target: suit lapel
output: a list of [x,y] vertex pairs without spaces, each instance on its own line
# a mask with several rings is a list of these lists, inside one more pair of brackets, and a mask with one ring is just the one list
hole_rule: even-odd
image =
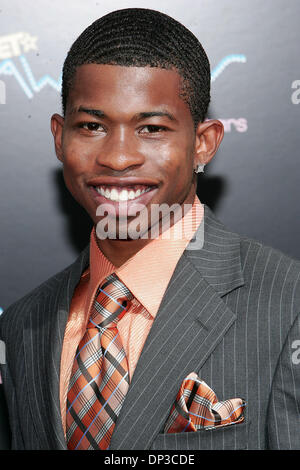
[[[28,397],[37,434],[42,449],[65,449],[66,445],[62,425],[60,409],[59,387],[60,360],[65,327],[68,316],[70,303],[73,293],[82,273],[89,261],[89,253],[87,248],[71,267],[66,269],[62,276],[51,278],[48,282],[48,294],[45,295],[45,289],[28,315],[24,320],[24,344],[26,377],[28,389]],[[37,363],[38,357],[38,365],[32,369],[32,364]]]
[[182,381],[190,372],[199,370],[235,320],[236,316],[226,305],[222,297],[244,283],[241,269],[239,236],[225,229],[215,218],[209,209],[205,205],[204,230],[204,246],[199,250],[186,250],[180,259],[167,289],[152,327],[146,341],[135,371],[111,440],[110,449],[149,449],[156,435],[161,432]]

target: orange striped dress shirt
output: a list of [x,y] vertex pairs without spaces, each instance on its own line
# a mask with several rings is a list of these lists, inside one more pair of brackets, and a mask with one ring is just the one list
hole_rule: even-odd
[[202,221],[204,209],[196,195],[192,207],[180,220],[158,237],[152,240],[125,263],[117,268],[107,259],[97,245],[95,227],[92,231],[90,241],[90,266],[83,274],[80,281],[75,290],[65,331],[61,360],[60,379],[60,404],[64,432],[66,428],[66,402],[69,382],[74,359],[77,347],[85,331],[91,308],[98,287],[103,281],[105,277],[115,272],[122,281],[134,295],[131,306],[124,316],[118,323],[118,328],[128,362],[130,380],[131,379],[144,344],[154,320],[167,287],[180,257]]

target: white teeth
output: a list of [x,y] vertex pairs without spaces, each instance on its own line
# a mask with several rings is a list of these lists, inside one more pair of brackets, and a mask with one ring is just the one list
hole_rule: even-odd
[[122,201],[127,201],[129,199],[128,195],[128,191],[125,189],[123,189],[119,195],[119,200]]
[[114,201],[118,201],[119,200],[119,196],[118,192],[114,187],[111,191],[110,196],[109,198]]
[[130,190],[128,196],[128,197],[130,200],[135,198],[135,192],[132,190]]
[[132,190],[123,189],[119,192],[116,188],[112,188],[111,191],[107,186],[106,188],[102,187],[96,187],[97,192],[109,200],[122,202],[134,199],[138,197],[142,194],[151,190],[151,188],[149,188],[141,190],[139,189],[135,191],[131,189]]

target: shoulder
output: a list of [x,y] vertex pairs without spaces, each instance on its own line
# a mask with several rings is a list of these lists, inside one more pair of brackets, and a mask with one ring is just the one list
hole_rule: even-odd
[[279,250],[264,244],[260,241],[239,234],[240,242],[240,249],[242,269],[247,274],[254,274],[263,273],[267,278],[274,277],[281,278],[281,280],[286,282],[289,281],[300,282],[300,260],[295,259]]
[[292,258],[279,250],[266,245],[257,240],[252,239],[244,236],[240,236],[241,267],[245,284],[242,288],[241,298],[246,302],[248,311],[259,312],[261,317],[273,322],[273,325],[281,323],[280,329],[284,331],[290,327],[294,320],[300,313],[300,261]]
[[295,259],[277,249],[267,245],[261,241],[233,231],[220,221],[216,217],[209,208],[205,207],[205,218],[208,228],[205,235],[209,237],[211,245],[215,239],[219,245],[227,246],[226,254],[229,258],[231,253],[240,258],[241,268],[246,273],[263,272],[272,276],[275,272],[284,274],[289,278],[299,279],[300,273],[300,260]]
[[[243,285],[242,290],[247,297],[251,296],[251,301],[256,298],[260,300],[262,304],[266,302],[273,305],[291,305],[300,312],[300,261],[291,257],[279,250],[269,246],[260,241],[230,230],[223,223],[219,221],[210,209],[205,206],[205,216],[206,228],[204,234],[204,250],[206,258],[210,260],[209,268],[211,271],[212,259],[219,276],[223,277],[222,281],[226,282],[226,276],[241,280],[239,285]],[[199,255],[203,265],[203,256]]]

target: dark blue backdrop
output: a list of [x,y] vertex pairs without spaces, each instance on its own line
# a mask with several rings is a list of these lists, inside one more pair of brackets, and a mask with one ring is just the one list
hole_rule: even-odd
[[[300,198],[298,153],[300,145],[299,119],[300,111],[299,26],[300,0],[167,0],[152,0],[151,7],[169,14],[188,26],[201,41],[210,58],[212,71],[212,101],[208,117],[222,119],[225,127],[225,137],[220,149],[199,180],[198,192],[201,200],[209,204],[221,220],[234,230],[273,246],[294,257],[300,258],[300,226],[298,204]],[[70,45],[83,29],[97,18],[114,9],[132,7],[149,7],[149,1],[85,0],[62,1],[2,0],[0,14],[0,100],[1,184],[0,188],[1,224],[1,275],[0,306],[4,308],[71,262],[88,241],[90,226],[89,220],[64,189],[60,163],[56,160],[49,123],[51,114],[60,110],[60,80],[62,64]],[[6,418],[0,414],[0,432]]]

